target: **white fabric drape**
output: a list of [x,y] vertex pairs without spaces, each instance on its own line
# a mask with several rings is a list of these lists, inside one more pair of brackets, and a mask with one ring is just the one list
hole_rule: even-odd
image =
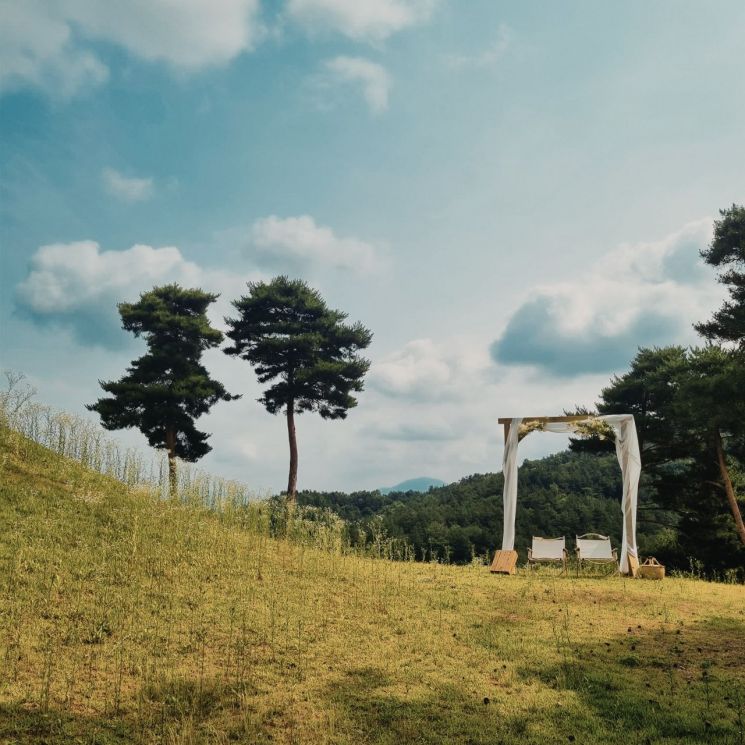
[[506,437],[503,458],[504,489],[503,496],[503,506],[504,514],[502,550],[514,550],[517,491],[517,453],[519,437],[519,429],[523,418],[513,418]]
[[[621,556],[619,563],[621,572],[625,574],[629,572],[628,557],[638,558],[636,539],[636,518],[638,494],[638,484],[641,471],[641,460],[637,433],[633,416],[628,414],[590,417],[584,422],[599,419],[604,421],[614,430],[616,453],[622,473],[623,492],[622,497],[623,533]],[[504,521],[502,550],[514,550],[516,505],[517,501],[517,455],[521,418],[514,418],[511,423],[504,450],[503,461],[504,487]],[[541,427],[542,431],[558,433],[573,433],[580,422],[546,422]]]
[[622,550],[619,564],[622,573],[629,573],[628,559],[629,555],[638,559],[638,555],[636,539],[636,524],[638,493],[638,485],[641,472],[641,459],[636,426],[632,415],[608,415],[599,417],[614,428],[615,435],[615,444],[617,457],[621,468],[623,485],[622,508],[624,522],[623,527]]

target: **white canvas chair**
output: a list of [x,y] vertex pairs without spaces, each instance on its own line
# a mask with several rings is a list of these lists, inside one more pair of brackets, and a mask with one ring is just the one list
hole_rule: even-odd
[[618,564],[617,554],[617,550],[611,547],[610,537],[594,533],[589,533],[582,536],[576,536],[577,573],[579,574],[583,562],[597,564]]
[[558,538],[552,538],[532,537],[532,547],[528,549],[528,562],[530,566],[541,563],[561,563],[562,567],[562,571],[566,572],[567,566],[567,557],[566,542],[564,537]]

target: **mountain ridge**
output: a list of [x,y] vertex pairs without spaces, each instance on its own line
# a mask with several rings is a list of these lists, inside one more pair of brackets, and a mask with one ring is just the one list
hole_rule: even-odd
[[377,490],[382,494],[386,495],[397,492],[407,492],[411,491],[418,492],[426,492],[432,487],[437,488],[445,486],[446,482],[436,478],[423,476],[408,479],[390,487],[382,487]]

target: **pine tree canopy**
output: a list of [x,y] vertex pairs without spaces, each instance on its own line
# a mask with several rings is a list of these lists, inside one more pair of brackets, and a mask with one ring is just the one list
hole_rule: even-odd
[[226,336],[234,343],[225,349],[227,354],[238,356],[250,362],[255,369],[260,384],[272,382],[259,400],[269,412],[275,414],[292,405],[295,414],[313,410],[326,419],[345,418],[348,410],[358,403],[352,394],[363,390],[363,378],[371,363],[355,353],[371,344],[372,333],[361,324],[344,324],[348,314],[328,308],[320,294],[302,281],[280,276],[267,283],[263,282],[249,283],[249,294],[233,302],[239,316],[225,319],[229,329]]
[[222,384],[212,379],[200,360],[202,352],[221,343],[223,336],[220,331],[211,327],[206,315],[207,307],[219,297],[198,289],[187,289],[174,284],[155,288],[142,294],[138,302],[118,305],[123,328],[146,340],[147,353],[132,362],[125,375],[118,381],[100,381],[101,387],[112,396],[100,399],[88,408],[99,413],[104,427],[111,429],[136,427],[146,436],[150,445],[156,448],[167,448],[169,435],[175,438],[173,454],[186,461],[196,461],[211,450],[207,442],[209,435],[196,429],[194,419],[207,412],[216,402],[238,398],[228,393]]
[[733,204],[731,208],[720,210],[721,219],[715,222],[713,239],[709,247],[702,252],[702,256],[708,264],[724,270],[719,277],[720,282],[728,286],[730,297],[714,315],[710,321],[696,325],[696,330],[709,340],[723,342],[732,342],[745,352],[745,207]]
[[[644,503],[650,494],[659,507],[672,510],[679,516],[677,529],[678,561],[696,555],[710,568],[724,569],[742,564],[745,551],[739,540],[725,494],[717,458],[717,441],[722,442],[727,457],[734,457],[741,461],[745,452],[745,372],[737,353],[710,344],[706,347],[688,349],[678,346],[639,349],[627,373],[614,377],[602,391],[598,411],[603,414],[630,413],[634,415],[640,444],[644,473],[640,500],[643,510],[651,505]],[[571,446],[574,451],[596,452],[608,447],[607,442],[595,443],[590,440],[573,440]]]

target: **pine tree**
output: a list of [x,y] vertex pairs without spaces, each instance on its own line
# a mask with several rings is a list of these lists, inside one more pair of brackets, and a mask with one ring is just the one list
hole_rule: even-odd
[[725,449],[725,439],[731,452],[739,448],[739,459],[742,464],[745,453],[745,344],[745,206],[734,204],[729,208],[720,210],[720,219],[714,222],[714,234],[710,245],[700,253],[707,263],[721,271],[717,280],[728,287],[729,297],[707,322],[694,325],[696,330],[710,342],[708,349],[698,351],[693,360],[697,365],[680,400],[699,404],[699,416],[711,418],[714,443],[722,481],[735,521],[741,542],[745,547],[745,525],[731,479]]
[[[745,397],[745,371],[733,352],[712,345],[702,348],[687,349],[677,346],[639,350],[626,373],[614,377],[602,391],[597,407],[600,414],[630,413],[634,415],[640,441],[643,469],[661,507],[673,510],[679,515],[678,538],[682,562],[692,555],[704,560],[709,569],[725,569],[741,563],[745,544],[745,530],[728,463],[733,459],[742,462],[745,456]],[[571,446],[574,451],[596,452],[608,448],[609,443],[589,440],[572,440]]]
[[718,485],[725,494],[741,544],[745,548],[745,524],[731,478],[728,455],[742,462],[745,451],[745,367],[734,353],[714,345],[691,350],[686,368],[679,370],[673,381],[676,390],[671,414],[679,429],[687,434],[698,433],[702,444],[710,454],[709,458],[716,461],[718,476]]
[[328,308],[320,294],[302,281],[280,276],[268,282],[248,283],[249,294],[233,302],[238,315],[235,319],[226,318],[229,329],[226,335],[234,342],[224,352],[245,359],[254,367],[260,384],[270,383],[259,400],[272,415],[283,411],[286,415],[290,453],[290,461],[287,494],[289,500],[294,501],[297,493],[298,455],[294,415],[309,411],[318,412],[323,419],[345,419],[349,409],[358,404],[352,393],[363,391],[363,378],[369,368],[369,361],[359,356],[357,352],[368,347],[372,339],[372,333],[359,323],[345,324],[347,314]]
[[723,271],[718,278],[720,282],[728,287],[730,299],[724,302],[721,308],[715,312],[711,320],[696,325],[697,331],[709,340],[722,343],[731,343],[745,354],[745,206],[733,204],[731,208],[720,210],[721,219],[714,223],[714,237],[708,248],[700,253],[708,264]]
[[238,397],[228,394],[222,384],[212,379],[200,360],[204,350],[218,346],[223,340],[223,334],[210,326],[206,313],[207,307],[219,297],[198,289],[188,289],[172,284],[155,288],[142,294],[136,303],[122,303],[118,306],[123,328],[138,337],[143,336],[147,344],[147,353],[132,362],[125,375],[118,381],[99,381],[103,390],[112,395],[101,399],[86,408],[98,412],[104,427],[109,430],[136,427],[143,433],[152,447],[167,450],[170,494],[175,498],[177,491],[176,457],[192,463],[212,450],[207,443],[209,435],[196,429],[194,420],[207,412],[218,401],[228,401]]

